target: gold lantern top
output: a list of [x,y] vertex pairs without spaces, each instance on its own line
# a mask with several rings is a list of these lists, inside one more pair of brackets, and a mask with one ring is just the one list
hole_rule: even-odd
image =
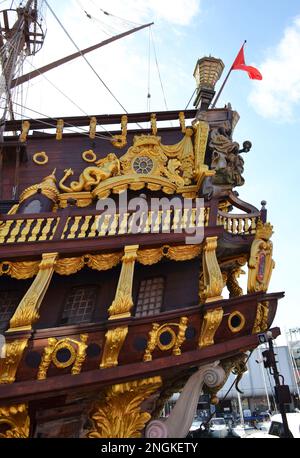
[[204,57],[198,60],[193,74],[196,80],[197,87],[198,89],[203,87],[207,88],[214,89],[216,83],[220,78],[222,74],[224,67],[224,62],[220,59],[209,56],[210,57]]

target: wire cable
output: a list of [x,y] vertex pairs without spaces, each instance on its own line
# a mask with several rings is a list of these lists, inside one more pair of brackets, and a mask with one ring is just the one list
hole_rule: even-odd
[[192,94],[192,95],[189,100],[185,108],[186,111],[191,101],[194,96],[195,92],[196,92],[197,88],[195,88]]
[[45,0],[45,2],[54,17],[70,40],[76,48],[79,53],[80,51],[80,53],[82,57],[93,72],[99,80],[104,86],[110,94],[123,110],[127,113],[128,113],[124,106],[122,104],[113,93],[94,68],[90,63],[86,57],[81,51],[66,29],[53,10],[49,4],[47,0]]
[[[16,102],[13,102],[13,104],[23,108],[26,110],[30,111],[46,118],[47,119],[52,120],[56,122],[58,121],[58,118],[51,117],[46,115],[43,113],[20,104]],[[69,126],[72,128],[82,131],[82,134],[85,135],[89,136],[89,132],[79,126],[75,126],[69,123],[65,122],[65,125]],[[51,127],[49,128],[55,129],[56,125],[51,124],[48,122],[39,119],[38,121],[46,125]],[[102,139],[110,141],[112,140],[106,136],[100,134],[96,134],[96,137]],[[79,133],[81,132],[71,130],[74,133]],[[5,98],[1,97],[0,99],[6,100],[5,99]],[[19,115],[21,114],[16,112],[14,112]],[[27,118],[29,119],[34,120],[33,118]],[[71,129],[65,128],[69,130]]]

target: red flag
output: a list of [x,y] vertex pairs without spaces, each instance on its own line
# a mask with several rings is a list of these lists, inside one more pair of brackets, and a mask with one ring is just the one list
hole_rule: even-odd
[[247,66],[245,63],[244,52],[244,43],[239,52],[233,64],[231,69],[234,70],[240,70],[247,71],[248,75],[250,79],[262,80],[262,76],[260,72],[257,68],[251,66]]

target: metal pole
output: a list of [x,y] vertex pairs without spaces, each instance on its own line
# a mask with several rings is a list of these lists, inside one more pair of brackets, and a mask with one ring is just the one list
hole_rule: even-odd
[[240,419],[242,427],[244,428],[244,419],[242,405],[240,394],[237,390],[237,395],[239,407],[240,415]]
[[271,412],[271,406],[269,397],[268,393],[267,386],[266,382],[264,369],[262,363],[262,356],[260,346],[259,348],[258,346],[257,351],[259,355],[260,366],[262,375],[265,392],[267,400],[268,408],[269,412]]
[[[276,386],[276,387],[280,387],[281,383],[280,382],[280,376],[277,366],[275,358],[273,342],[272,338],[269,338],[268,341],[271,359],[273,374],[272,373]],[[289,430],[286,413],[285,411],[285,407],[284,403],[282,403],[280,399],[278,399],[278,403],[279,409],[282,419],[284,433],[284,437],[288,438],[292,436]]]
[[[211,107],[211,109],[215,108],[217,102],[224,88],[225,84],[226,84],[229,77],[233,68],[233,63],[229,70],[225,79],[218,93],[217,94],[215,99]],[[243,47],[247,41],[248,40],[245,40],[242,46]]]

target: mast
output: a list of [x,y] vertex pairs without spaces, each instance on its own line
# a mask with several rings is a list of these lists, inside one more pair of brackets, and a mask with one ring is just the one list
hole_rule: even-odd
[[27,56],[34,55],[41,49],[44,39],[44,33],[41,26],[39,8],[37,0],[28,0],[25,6],[15,9],[8,9],[0,11],[0,62],[2,72],[0,90],[1,102],[0,141],[3,141],[3,133],[8,111],[12,120],[14,117],[11,96],[11,83],[13,79],[17,74],[23,62]]

